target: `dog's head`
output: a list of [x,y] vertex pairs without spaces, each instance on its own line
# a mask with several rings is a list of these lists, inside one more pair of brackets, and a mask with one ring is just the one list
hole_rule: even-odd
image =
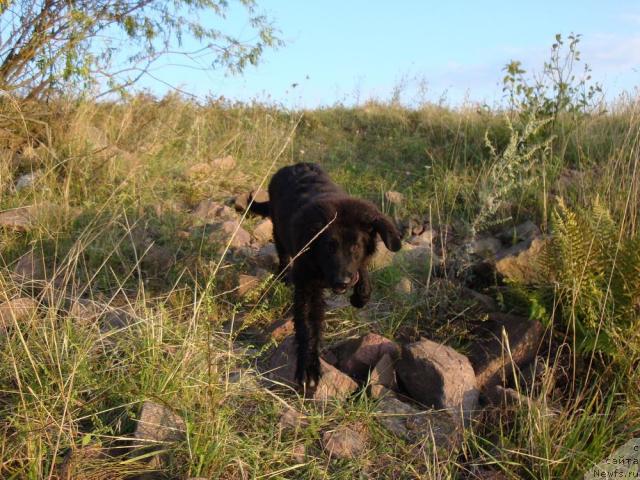
[[297,242],[298,249],[309,248],[305,254],[322,276],[326,286],[333,289],[337,293],[342,293],[359,281],[359,270],[375,252],[378,234],[389,250],[398,251],[401,246],[400,234],[391,220],[380,212],[372,203],[347,197],[337,199],[321,200],[309,204],[299,212],[294,223],[294,227],[298,237]]

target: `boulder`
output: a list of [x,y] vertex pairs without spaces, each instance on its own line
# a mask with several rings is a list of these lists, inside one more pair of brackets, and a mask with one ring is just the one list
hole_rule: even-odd
[[273,225],[270,219],[265,219],[258,224],[253,230],[253,236],[260,244],[264,244],[272,240]]
[[219,157],[214,159],[210,162],[213,168],[217,170],[227,171],[232,169],[236,167],[236,162],[232,155],[225,155],[227,156]]
[[512,315],[497,313],[489,314],[489,319],[473,332],[477,339],[471,346],[469,357],[474,368],[478,387],[486,397],[491,397],[493,389],[496,385],[507,385],[513,374],[515,366],[518,370],[525,366],[536,357],[544,335],[544,328],[540,322]]
[[428,247],[431,249],[434,245],[434,243],[437,238],[437,232],[429,227],[424,229],[421,233],[415,235],[409,239],[408,243],[415,246]]
[[139,440],[155,442],[177,442],[182,441],[185,437],[186,425],[182,417],[177,414],[172,410],[165,406],[151,401],[145,401],[142,406],[141,410],[134,433],[134,437]]
[[15,190],[18,192],[24,189],[32,188],[37,180],[43,174],[39,171],[31,172],[20,176],[17,180],[15,186]]
[[446,409],[453,415],[467,423],[476,409],[479,395],[473,368],[468,358],[449,347],[426,339],[422,339],[417,342],[402,346],[402,355],[396,366],[396,372],[402,384],[411,397],[422,404],[439,409]]
[[438,449],[443,449],[448,452],[452,452],[458,449],[462,442],[462,429],[460,425],[449,412],[441,410],[419,410],[410,404],[403,402],[392,396],[384,396],[378,403],[376,415],[376,420],[393,434],[409,443],[413,444],[426,441],[433,444]]
[[351,427],[347,426],[341,426],[333,430],[324,432],[322,436],[322,444],[328,456],[340,459],[352,459],[362,454],[366,449],[367,438],[365,434],[365,428],[361,425]]
[[402,277],[397,283],[394,288],[397,293],[401,295],[407,295],[413,293],[413,285],[411,281],[408,277]]
[[[319,383],[313,393],[313,399],[325,401],[331,399],[344,399],[356,391],[357,387],[357,383],[348,376],[321,359],[321,378]],[[297,359],[296,344],[294,336],[289,336],[281,343],[268,360],[268,366],[267,377],[274,381],[283,383],[290,386],[297,387],[295,380],[295,375]]]
[[528,284],[537,282],[544,279],[544,275],[541,270],[540,261],[541,256],[547,243],[546,238],[537,238],[531,241],[524,241],[498,253],[495,267],[498,273],[510,280],[519,283]]
[[367,379],[370,370],[375,367],[382,357],[386,354],[393,358],[397,358],[399,354],[399,348],[395,342],[375,333],[370,333],[358,338],[348,340],[337,346],[334,351],[338,360],[337,366],[341,370],[351,376],[363,381]]
[[389,390],[394,391],[398,390],[395,371],[395,362],[391,355],[385,353],[376,364],[370,375],[370,393],[374,398],[378,398]]

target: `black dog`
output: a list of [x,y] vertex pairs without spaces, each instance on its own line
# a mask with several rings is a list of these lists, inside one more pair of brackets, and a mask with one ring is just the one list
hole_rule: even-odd
[[312,388],[317,385],[320,375],[319,346],[324,317],[323,288],[330,288],[336,293],[344,293],[349,288],[353,287],[350,303],[361,309],[368,301],[372,292],[367,269],[367,262],[376,250],[376,236],[380,235],[386,247],[392,251],[398,251],[401,246],[400,234],[392,222],[370,202],[350,197],[330,179],[320,166],[310,163],[300,163],[282,168],[273,177],[269,185],[269,202],[254,202],[251,207],[252,212],[271,217],[275,244],[279,257],[281,274],[286,269],[293,258],[291,277],[294,287],[294,322],[298,353],[297,360],[296,379],[300,385]]

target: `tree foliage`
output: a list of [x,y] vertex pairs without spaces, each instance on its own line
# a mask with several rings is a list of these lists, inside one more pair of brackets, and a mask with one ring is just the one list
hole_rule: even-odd
[[265,48],[279,46],[281,42],[273,25],[267,17],[258,13],[254,0],[237,0],[235,6],[240,8],[248,18],[251,33],[249,39],[240,39],[226,32],[220,27],[231,12],[230,0],[0,0],[0,89],[31,98],[42,98],[58,90],[68,92],[70,88],[86,91],[90,89],[99,94],[121,90],[131,85],[147,74],[153,63],[167,54],[185,56],[194,66],[240,72],[249,64],[256,64]]

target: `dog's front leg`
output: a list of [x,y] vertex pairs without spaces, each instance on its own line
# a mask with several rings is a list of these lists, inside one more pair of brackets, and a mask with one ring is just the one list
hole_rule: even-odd
[[363,308],[370,299],[371,293],[371,283],[367,267],[363,266],[358,270],[359,278],[357,283],[355,284],[353,293],[350,298],[350,301],[353,306],[357,308]]
[[312,343],[310,337],[314,328],[310,325],[309,317],[311,301],[311,291],[308,284],[304,283],[296,283],[294,289],[294,319],[295,335],[297,346],[296,382],[303,387],[311,383],[308,373],[310,363]]
[[309,324],[310,332],[308,354],[306,369],[306,375],[311,387],[317,386],[321,375],[321,369],[319,353],[324,321],[325,306],[322,289],[319,285],[311,289],[310,294]]

